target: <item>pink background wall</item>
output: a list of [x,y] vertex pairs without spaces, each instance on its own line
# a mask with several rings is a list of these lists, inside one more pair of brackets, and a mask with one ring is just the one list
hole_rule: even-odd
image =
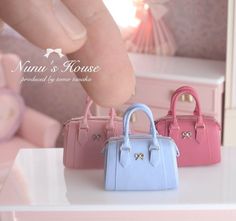
[[165,5],[169,7],[169,12],[165,18],[169,25],[175,37],[177,44],[178,48],[177,53],[178,56],[185,56],[205,58],[221,60],[225,60],[226,50],[226,43],[227,21],[227,0],[169,0],[169,2]]
[[[167,4],[170,9],[166,19],[175,36],[178,47],[177,55],[223,60],[225,59],[226,49],[227,10],[227,0],[171,0]],[[77,116],[81,114],[84,107],[84,102],[85,94],[79,83],[55,83],[50,85],[43,83],[24,83],[22,93],[28,105],[57,119],[62,123],[69,118]],[[14,33],[12,37],[7,34],[2,34],[0,37],[0,50],[4,52],[12,52],[18,54],[23,61],[30,59],[32,63],[39,65],[47,64],[47,60],[43,58],[43,51],[33,46],[21,38],[16,37]],[[62,136],[58,141],[58,145],[62,145]],[[73,74],[65,73],[64,76],[68,76]]]

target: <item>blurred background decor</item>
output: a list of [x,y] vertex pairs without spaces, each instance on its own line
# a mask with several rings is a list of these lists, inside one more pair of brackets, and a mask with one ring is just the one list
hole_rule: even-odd
[[126,37],[125,40],[126,46],[128,51],[132,52],[153,54],[165,56],[173,56],[176,51],[176,44],[172,33],[169,28],[164,19],[165,14],[168,12],[168,8],[164,4],[170,0],[148,0],[144,1],[140,0],[136,0],[135,2],[137,9],[137,16],[140,20],[139,25],[133,30],[131,34]]
[[[118,19],[117,20],[121,30],[128,52],[143,53],[154,54],[167,56],[171,56],[175,54],[176,50],[176,44],[173,35],[168,26],[164,20],[164,17],[168,11],[168,8],[165,4],[170,0],[134,0],[130,1],[128,0],[126,4],[129,4],[130,11],[133,11],[133,13],[125,14],[127,21],[125,27],[125,22]],[[114,4],[111,4],[111,1],[105,0],[107,5],[116,20],[115,8],[113,11]],[[122,14],[124,13],[122,10]]]
[[[5,135],[0,141],[0,190],[3,181],[8,173],[9,170],[16,156],[19,149],[24,148],[51,147],[55,147],[57,138],[59,134],[61,127],[60,123],[56,120],[31,108],[27,107],[20,103],[23,108],[20,108],[23,110],[18,110],[15,103],[9,103],[13,100],[5,100],[10,97],[7,97],[6,96],[1,99],[6,102],[0,102],[0,113],[1,111],[0,119],[3,124],[4,121],[4,126],[1,131],[1,134],[5,134],[3,130],[12,130],[10,134],[6,131],[8,133],[7,138]],[[14,54],[0,54],[0,96],[2,95],[1,92],[7,91],[11,91],[13,95],[17,95],[16,98],[21,101],[20,96],[21,86],[20,81],[23,75],[20,71],[12,72],[12,71],[18,64],[20,60],[19,57]],[[21,111],[19,120],[17,115],[16,121],[7,118],[11,117],[19,113],[13,113]],[[7,126],[7,123],[14,124]],[[10,104],[9,108],[5,107]],[[15,126],[17,123],[17,129]],[[12,129],[8,127],[13,127]],[[8,113],[6,112],[11,111]]]
[[[161,40],[163,51],[168,45],[172,47],[172,50],[167,50],[171,56],[172,55],[187,57],[201,58],[219,60],[225,60],[226,54],[227,13],[227,0],[218,0],[216,5],[214,0],[208,0],[206,1],[198,0],[121,0],[117,1],[111,0],[103,0],[120,29],[123,37],[126,40],[128,49],[131,51],[137,50],[138,43],[143,42],[139,49],[141,52],[147,50],[147,45],[152,45],[154,41],[153,33],[160,34],[168,36],[168,40]],[[160,45],[157,40],[157,46]],[[167,44],[162,43],[167,41]]]

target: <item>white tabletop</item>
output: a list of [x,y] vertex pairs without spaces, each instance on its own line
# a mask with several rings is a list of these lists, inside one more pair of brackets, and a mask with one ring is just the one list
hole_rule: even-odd
[[224,147],[222,151],[222,163],[212,166],[193,168],[179,168],[180,185],[177,190],[150,192],[106,192],[103,188],[103,170],[73,170],[65,169],[62,163],[62,149],[24,149],[20,150],[12,169],[0,194],[0,211],[82,211],[149,211],[153,210],[157,211],[176,210],[180,211],[187,210],[236,210],[236,148],[232,148]]
[[199,83],[204,84],[211,84],[215,85],[222,84],[225,78],[225,62],[212,60],[191,58],[171,56],[159,56],[143,54],[131,53],[129,55],[130,59],[135,71],[136,76],[148,78],[155,78],[159,79],[170,80]]

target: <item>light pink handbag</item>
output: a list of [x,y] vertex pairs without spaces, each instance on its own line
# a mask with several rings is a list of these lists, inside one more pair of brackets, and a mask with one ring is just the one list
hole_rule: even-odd
[[65,166],[69,168],[80,169],[98,169],[103,168],[104,164],[104,159],[102,152],[106,140],[111,137],[121,135],[123,132],[122,118],[116,116],[115,110],[112,107],[110,111],[110,116],[92,116],[90,109],[93,102],[89,101],[86,107],[84,116],[77,118],[73,118],[64,124],[64,150],[63,161]]
[[[194,89],[188,86],[183,86],[175,91],[171,99],[170,109],[167,116],[160,119],[156,121],[156,128],[160,134],[166,136],[170,136],[176,143],[178,147],[180,152],[180,156],[178,159],[178,166],[193,166],[208,165],[220,162],[221,156],[220,152],[221,140],[221,131],[220,126],[216,120],[212,117],[202,115],[201,108],[198,95]],[[176,103],[178,99],[182,94],[188,94],[192,95],[195,100],[196,104],[195,110],[193,115],[176,115]]]

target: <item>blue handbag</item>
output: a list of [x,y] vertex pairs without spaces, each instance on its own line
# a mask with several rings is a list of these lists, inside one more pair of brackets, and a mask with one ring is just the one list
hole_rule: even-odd
[[[126,110],[123,121],[124,125],[124,132],[123,136],[110,138],[107,142],[105,149],[105,164],[104,168],[105,178],[105,190],[163,190],[176,188],[178,185],[178,177],[177,162],[176,158],[179,154],[177,146],[171,138],[162,136],[157,133],[154,123],[152,112],[145,104],[134,104]],[[138,110],[143,111],[148,116],[151,125],[150,134],[129,134],[129,124],[131,115]]]

